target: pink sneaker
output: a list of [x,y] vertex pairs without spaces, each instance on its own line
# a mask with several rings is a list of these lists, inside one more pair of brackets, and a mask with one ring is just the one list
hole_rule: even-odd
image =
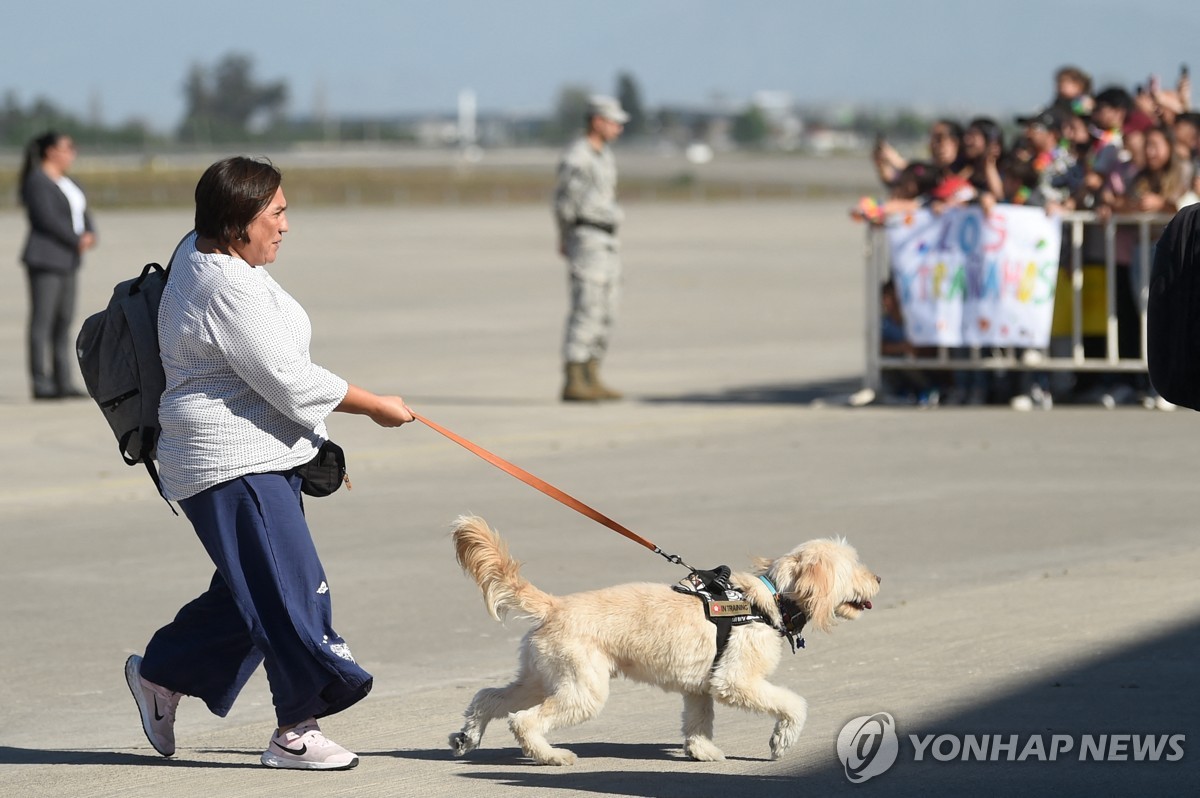
[[326,738],[321,731],[315,719],[310,719],[281,734],[273,735],[266,750],[261,757],[261,763],[269,767],[289,769],[342,770],[353,768],[358,764],[358,756]]
[[141,656],[133,655],[126,660],[125,675],[128,687],[138,706],[144,732],[148,740],[158,753],[166,757],[172,756],[175,752],[174,725],[177,705],[183,695],[150,682],[140,676]]

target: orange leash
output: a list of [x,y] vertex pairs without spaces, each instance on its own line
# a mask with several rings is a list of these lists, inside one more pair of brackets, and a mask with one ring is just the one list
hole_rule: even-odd
[[671,562],[693,570],[677,555],[667,554],[654,544],[630,530],[628,528],[541,479],[434,422],[420,415],[413,413],[414,418],[454,442],[486,461],[546,495],[663,557]]

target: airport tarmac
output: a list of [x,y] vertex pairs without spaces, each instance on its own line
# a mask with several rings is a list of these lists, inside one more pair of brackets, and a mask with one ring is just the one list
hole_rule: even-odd
[[[728,760],[701,764],[682,757],[679,696],[620,681],[599,718],[550,736],[581,757],[573,768],[530,765],[503,723],[492,724],[479,750],[455,760],[446,742],[474,691],[509,679],[523,622],[494,623],[453,558],[447,528],[462,512],[482,515],[503,534],[534,584],[557,594],[631,581],[675,582],[684,570],[528,488],[422,425],[383,431],[361,417],[332,417],[330,434],[348,450],[353,488],[307,506],[334,596],[335,624],[376,682],[366,701],[322,723],[329,736],[362,756],[352,772],[317,774],[270,771],[257,763],[275,720],[261,670],[224,720],[187,698],[178,709],[178,755],[164,760],[147,745],[122,676],[123,661],[207,585],[212,570],[185,519],[171,515],[142,470],[123,466],[106,425],[91,402],[33,403],[28,399],[24,363],[25,280],[15,261],[25,224],[15,212],[0,213],[0,250],[13,253],[10,291],[0,296],[0,399],[7,467],[0,483],[0,599],[6,618],[0,658],[0,794],[8,796],[444,796],[615,795],[641,796],[962,795],[1148,795],[1191,792],[1200,782],[1200,694],[1193,681],[1200,642],[1196,517],[1200,418],[1191,413],[1060,405],[1050,412],[1016,413],[1006,408],[847,407],[839,400],[861,384],[863,361],[863,230],[847,219],[845,202],[631,203],[624,235],[625,303],[605,375],[630,396],[620,403],[580,406],[557,402],[566,283],[545,207],[289,209],[291,228],[272,272],[313,317],[313,359],[371,390],[402,393],[416,410],[560,487],[697,567],[743,566],[817,536],[844,535],[884,581],[873,609],[829,635],[809,631],[806,648],[785,657],[773,680],[807,697],[810,718],[798,745],[781,761],[768,758],[772,720],[718,707],[715,738]],[[82,272],[79,318],[106,303],[111,287],[147,260],[165,258],[190,223],[187,209],[100,214],[100,243]],[[842,727],[878,712],[894,718],[896,763],[868,781],[852,784],[836,746]],[[966,754],[969,735],[988,755]]]

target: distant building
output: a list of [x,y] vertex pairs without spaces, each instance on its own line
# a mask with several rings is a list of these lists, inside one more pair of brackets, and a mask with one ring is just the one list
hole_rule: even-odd
[[784,150],[795,150],[800,148],[804,131],[804,124],[799,115],[794,98],[789,92],[764,90],[753,93],[752,103],[764,114],[770,129],[768,144],[773,148]]
[[815,154],[825,155],[840,152],[856,152],[862,150],[866,144],[863,136],[854,131],[826,128],[810,128],[803,137],[802,148]]

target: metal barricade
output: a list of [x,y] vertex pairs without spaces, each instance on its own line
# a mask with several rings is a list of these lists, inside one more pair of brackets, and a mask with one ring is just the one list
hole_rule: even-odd
[[[1070,311],[1070,339],[1059,336],[1048,350],[1026,350],[1019,356],[1012,348],[992,348],[986,352],[978,347],[955,349],[940,346],[929,356],[894,357],[881,355],[881,310],[880,291],[890,272],[890,255],[884,227],[871,225],[866,234],[865,388],[880,391],[883,371],[976,370],[1062,372],[1145,372],[1147,368],[1145,302],[1154,243],[1172,214],[1113,214],[1102,220],[1094,211],[1062,213],[1064,249],[1064,259],[1060,259],[1059,271],[1066,269],[1070,279],[1070,300],[1058,295],[1065,283],[1060,275],[1055,298],[1056,311]],[[1117,228],[1136,228],[1136,252],[1140,265],[1134,299],[1138,313],[1140,349],[1138,357],[1119,357],[1116,281],[1130,279],[1128,265],[1117,267]],[[1103,355],[1085,354],[1084,303],[1085,267],[1095,268],[1101,264],[1085,261],[1085,242],[1094,250],[1098,234],[1102,239],[1104,286],[1104,317],[1102,337],[1105,345]]]

